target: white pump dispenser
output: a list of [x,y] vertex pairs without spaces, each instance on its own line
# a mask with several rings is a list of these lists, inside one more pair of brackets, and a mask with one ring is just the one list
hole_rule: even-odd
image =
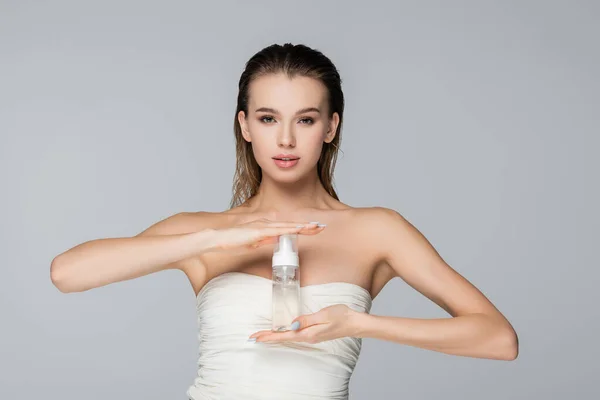
[[299,261],[297,245],[297,235],[293,234],[284,234],[279,237],[279,241],[275,247],[272,262],[273,267],[278,266],[299,267]]

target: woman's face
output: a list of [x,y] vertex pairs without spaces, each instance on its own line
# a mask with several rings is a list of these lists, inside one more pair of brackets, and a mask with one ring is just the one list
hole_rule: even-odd
[[299,179],[314,169],[319,159],[324,142],[333,140],[339,121],[339,117],[336,112],[330,119],[328,115],[327,89],[320,81],[313,78],[298,76],[291,79],[283,74],[270,74],[255,79],[249,86],[248,115],[241,111],[238,116],[244,139],[252,144],[253,153],[263,173],[278,181],[292,182]]

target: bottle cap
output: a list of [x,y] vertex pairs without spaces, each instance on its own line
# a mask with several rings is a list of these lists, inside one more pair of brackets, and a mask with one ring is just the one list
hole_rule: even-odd
[[299,262],[297,240],[297,234],[286,234],[280,236],[278,242],[275,247],[273,256],[272,261],[272,266],[288,266],[299,267]]

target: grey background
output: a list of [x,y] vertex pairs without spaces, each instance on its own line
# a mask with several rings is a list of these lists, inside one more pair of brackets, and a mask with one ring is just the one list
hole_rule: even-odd
[[[415,224],[453,267],[479,287],[513,323],[520,337],[520,357],[512,363],[451,356],[367,338],[351,383],[351,399],[530,399],[597,398],[600,393],[592,375],[596,367],[598,258],[592,247],[598,242],[599,100],[599,2],[565,1],[342,2],[247,2],[151,1],[0,1],[0,174],[1,184],[0,399],[182,399],[195,374],[197,345],[194,295],[182,272],[170,271],[77,294],[62,295],[50,284],[49,267],[53,256],[88,239],[134,235],[158,220],[180,211],[223,210],[229,202],[234,160],[232,125],[237,81],[247,58],[272,42],[304,43],[322,50],[335,62],[343,76],[347,107],[336,185],[343,201],[355,206],[393,207]],[[374,302],[373,314],[430,318],[447,315],[400,280],[393,280]]]

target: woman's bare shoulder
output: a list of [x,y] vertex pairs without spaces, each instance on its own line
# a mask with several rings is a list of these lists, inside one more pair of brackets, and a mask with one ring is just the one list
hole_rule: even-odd
[[377,223],[385,222],[386,219],[395,218],[401,215],[399,212],[391,208],[380,206],[367,206],[363,207],[349,207],[345,210],[351,213],[353,217],[358,218]]
[[370,207],[359,207],[348,210],[351,216],[353,226],[360,226],[360,231],[374,238],[381,238],[390,233],[399,229],[404,230],[410,229],[412,226],[408,220],[398,211],[392,208],[380,206],[374,206]]

